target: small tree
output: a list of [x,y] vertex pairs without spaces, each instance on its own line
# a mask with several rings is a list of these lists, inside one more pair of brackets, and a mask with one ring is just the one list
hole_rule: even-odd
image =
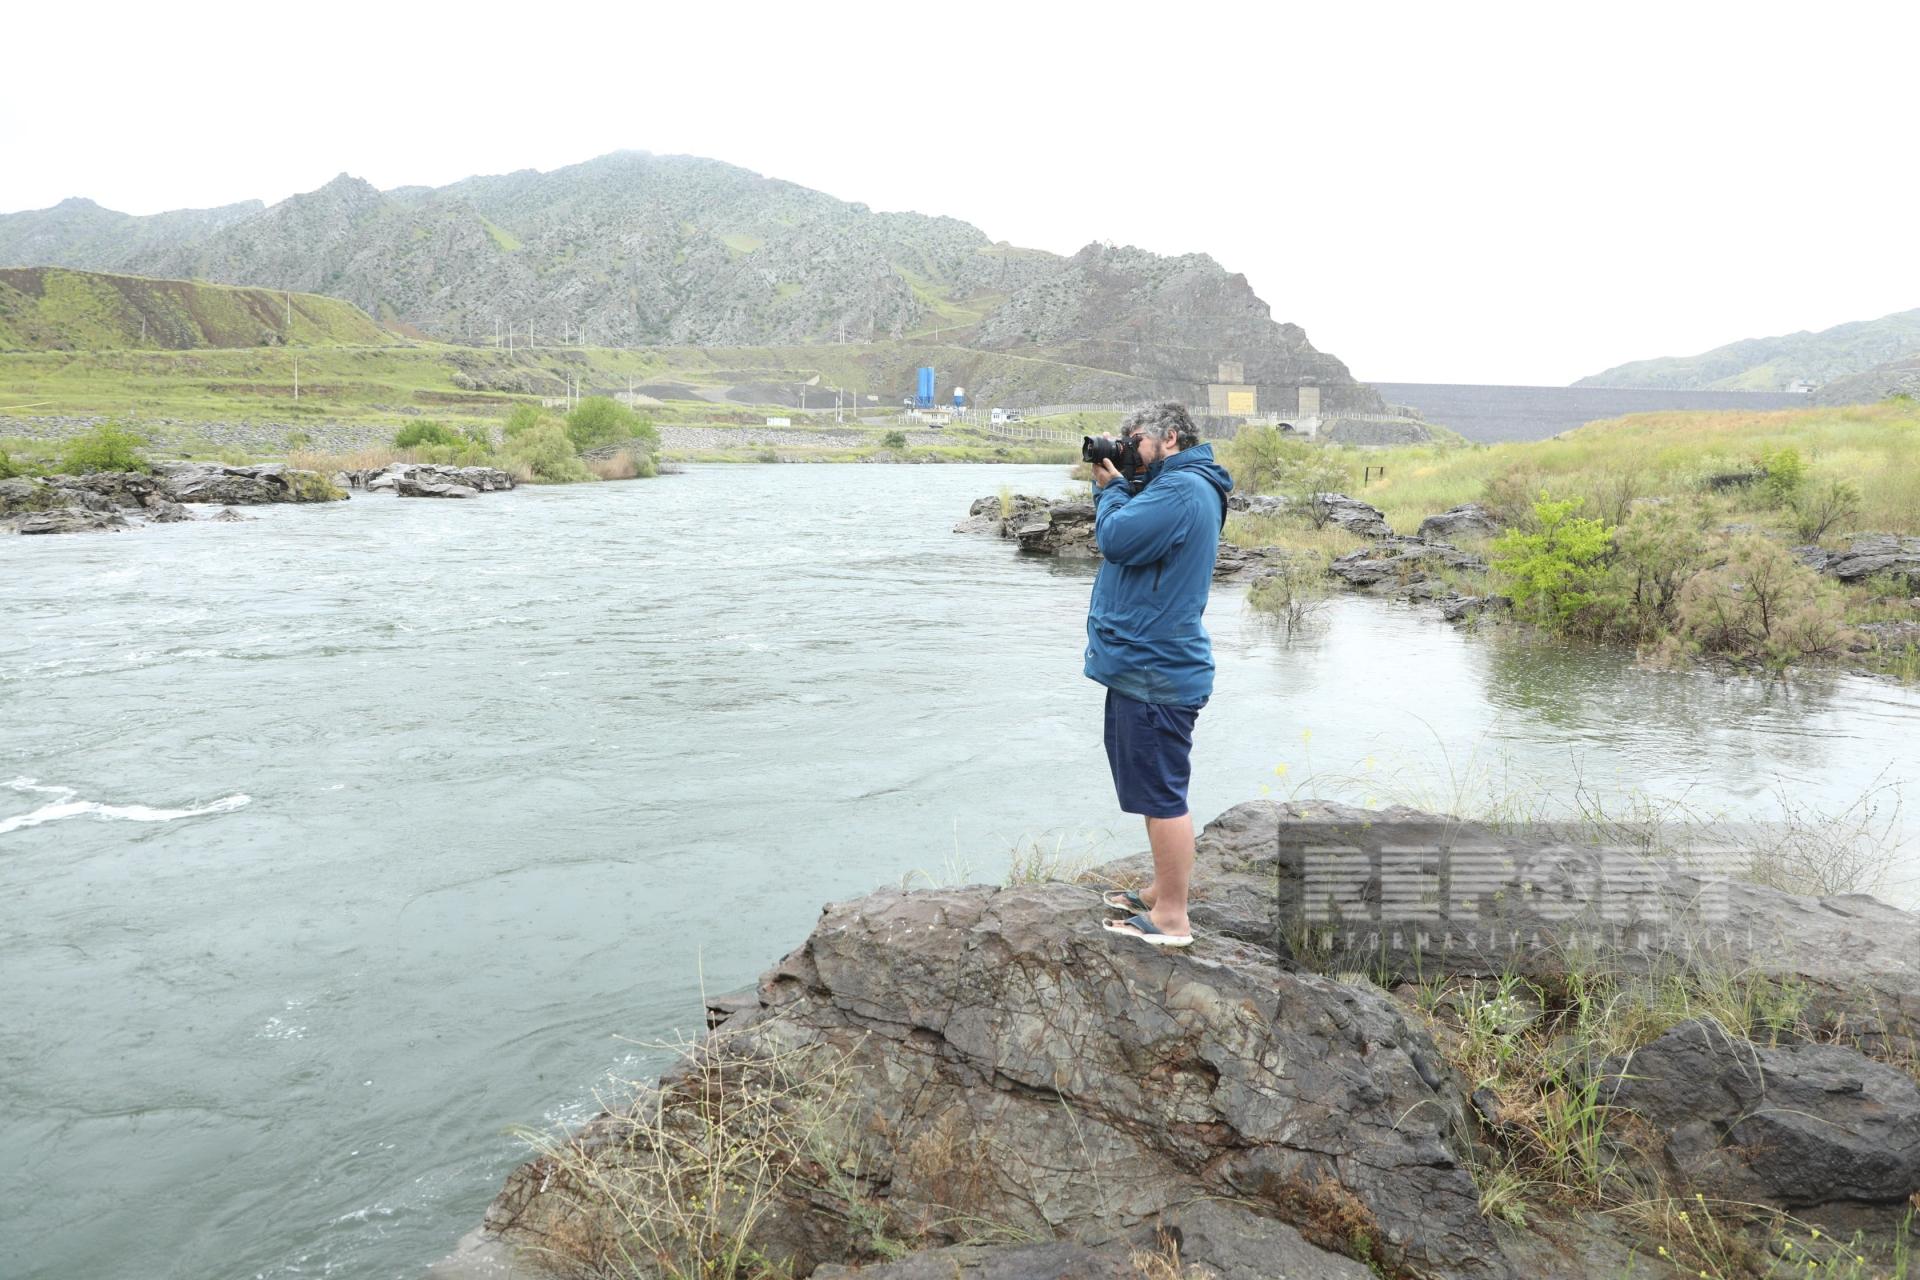
[[1858,515],[1861,502],[1860,490],[1848,481],[1835,478],[1799,496],[1793,503],[1797,533],[1808,541],[1817,541],[1825,536],[1835,525]]
[[890,430],[884,434],[881,440],[882,446],[889,449],[900,450],[907,448],[907,439],[903,432],[896,430]]
[[1763,490],[1770,505],[1777,508],[1791,507],[1806,478],[1806,465],[1798,451],[1790,446],[1762,456],[1761,463],[1764,474]]
[[1576,516],[1583,500],[1576,498],[1553,502],[1544,492],[1532,508],[1538,531],[1509,530],[1494,541],[1494,567],[1507,577],[1517,609],[1531,612],[1543,620],[1562,627],[1572,625],[1580,613],[1594,603],[1606,577],[1607,562],[1613,550],[1612,532],[1602,520]]
[[1725,564],[1697,574],[1683,586],[1677,606],[1680,635],[1691,644],[1706,651],[1779,663],[1835,652],[1844,633],[1840,606],[1834,588],[1772,539],[1749,533],[1732,541]]
[[502,461],[532,480],[549,483],[570,483],[590,480],[595,478],[578,457],[565,428],[558,421],[551,421],[520,433],[507,441],[501,452]]
[[112,420],[100,424],[72,440],[62,454],[60,468],[64,473],[81,474],[100,472],[145,472],[150,469],[138,450],[145,440]]
[[440,446],[457,447],[466,442],[453,430],[438,423],[428,421],[411,423],[404,426],[396,433],[393,443],[394,447],[404,449],[425,446]]
[[532,405],[522,404],[516,406],[509,415],[503,427],[503,434],[510,439],[534,428],[540,425],[545,418],[541,409]]
[[639,440],[648,451],[658,446],[658,434],[650,423],[630,408],[608,397],[587,397],[566,418],[566,432],[577,450],[585,450],[608,444]]
[[1640,634],[1651,635],[1670,626],[1682,587],[1704,562],[1709,548],[1697,511],[1673,502],[1637,506],[1626,521],[1613,531],[1619,565],[1630,585],[1632,607]]

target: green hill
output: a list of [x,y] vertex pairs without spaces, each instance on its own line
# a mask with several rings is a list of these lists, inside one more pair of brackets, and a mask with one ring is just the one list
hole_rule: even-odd
[[1576,387],[1642,388],[1680,388],[1757,391],[1786,390],[1798,379],[1819,385],[1862,372],[1882,363],[1920,352],[1920,308],[1869,321],[1849,322],[1821,331],[1742,340],[1694,356],[1657,358],[1631,362],[1576,381]]
[[0,351],[245,348],[284,345],[374,345],[393,340],[374,320],[348,302],[315,295],[46,267],[0,268]]

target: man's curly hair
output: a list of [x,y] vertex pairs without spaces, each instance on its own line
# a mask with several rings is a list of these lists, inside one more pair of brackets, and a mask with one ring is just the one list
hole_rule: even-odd
[[1161,402],[1140,407],[1127,415],[1122,424],[1122,436],[1144,431],[1163,441],[1174,439],[1181,451],[1199,444],[1198,432],[1185,406],[1176,402]]

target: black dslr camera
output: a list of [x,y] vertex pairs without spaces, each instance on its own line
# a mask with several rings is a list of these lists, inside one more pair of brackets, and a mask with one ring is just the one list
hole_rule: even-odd
[[1137,440],[1131,436],[1120,439],[1103,437],[1083,436],[1082,459],[1090,464],[1105,460],[1110,461],[1122,477],[1131,481],[1139,478],[1146,468],[1140,456]]

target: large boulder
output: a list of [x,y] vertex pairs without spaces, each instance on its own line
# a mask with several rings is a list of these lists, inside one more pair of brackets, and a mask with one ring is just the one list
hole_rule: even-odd
[[1444,541],[1462,537],[1489,537],[1499,533],[1501,526],[1497,518],[1479,503],[1466,503],[1427,517],[1420,524],[1417,535],[1421,540]]
[[398,477],[396,488],[400,497],[454,498],[459,499],[478,497],[479,490],[464,484],[417,479],[410,476]]
[[117,513],[92,511],[74,507],[64,507],[20,516],[12,521],[14,531],[23,535],[32,535],[117,530],[128,527],[127,521]]
[[1854,582],[1882,575],[1889,575],[1904,580],[1909,590],[1920,591],[1920,537],[1885,534],[1871,534],[1856,537],[1847,549],[1835,551],[1815,546],[1804,546],[1796,549],[1795,554],[1805,563],[1819,572],[1846,582]]
[[1237,491],[1229,494],[1227,501],[1229,511],[1264,517],[1278,516],[1290,508],[1289,500],[1282,496],[1242,493]]
[[104,501],[114,507],[139,509],[145,507],[148,499],[157,496],[159,485],[151,475],[134,472],[101,472],[83,475],[62,475],[51,477],[49,483],[73,495],[81,505],[90,505],[90,509],[101,509],[86,503],[82,495],[87,495]]
[[1801,1212],[1904,1207],[1920,1189],[1920,1085],[1909,1075],[1838,1044],[1757,1045],[1713,1023],[1695,1019],[1679,1024],[1650,1044],[1601,1066],[1601,1101],[1634,1113],[1654,1131],[1650,1154],[1671,1181],[1718,1198],[1775,1205]]
[[1445,570],[1484,574],[1488,566],[1482,558],[1447,543],[1396,537],[1338,556],[1327,568],[1330,575],[1353,587],[1372,590],[1389,590],[1420,598],[1440,595],[1440,573]]
[[75,504],[74,497],[68,492],[37,478],[29,477],[0,478],[0,519],[47,511]]
[[[391,491],[407,497],[471,497],[483,492],[510,490],[516,487],[510,474],[498,468],[481,466],[460,467],[401,462],[384,467],[341,472],[348,487],[372,491]],[[452,492],[456,488],[465,492]]]
[[1019,519],[1009,519],[1005,524],[1024,552],[1098,558],[1100,553],[1095,537],[1095,506],[1090,503],[1064,502],[1051,505],[1044,512],[1034,511]]
[[156,473],[159,490],[168,500],[180,503],[215,503],[223,505],[258,505],[272,503],[296,503],[344,500],[347,495],[319,473],[273,464],[241,466],[201,462],[158,463]]
[[[887,891],[827,907],[809,940],[761,979],[756,1005],[726,1018],[708,1038],[707,1061],[765,1062],[774,1054],[824,1054],[844,1064],[838,1110],[858,1149],[862,1213],[915,1224],[927,1245],[960,1243],[961,1223],[995,1223],[1030,1238],[1099,1244],[1142,1230],[1191,1229],[1209,1254],[1256,1259],[1270,1243],[1276,1269],[1225,1274],[1360,1275],[1326,1250],[1396,1274],[1436,1277],[1579,1275],[1577,1268],[1514,1267],[1481,1208],[1471,1175],[1465,1096],[1426,1035],[1379,989],[1294,971],[1269,946],[1216,936],[1172,954],[1103,933],[1095,892],[1074,884]],[[536,1249],[579,1239],[584,1221],[569,1172],[543,1156],[515,1172],[486,1215],[489,1233]],[[854,1226],[794,1188],[767,1218],[761,1246],[804,1276],[817,1264],[858,1261],[863,1245]],[[571,1144],[600,1162],[624,1160],[619,1117],[603,1115]],[[702,1107],[711,1090],[670,1072],[639,1106]],[[1204,1200],[1232,1201],[1237,1209],[1219,1221],[1180,1218]],[[1062,1263],[1097,1265],[1077,1252]]]
[[1045,511],[1051,504],[1050,500],[1034,495],[1012,494],[1005,497],[990,496],[977,499],[970,505],[967,518],[954,526],[954,532],[995,534],[1004,537],[1011,537],[1010,525],[1017,526],[1037,511]]
[[1360,500],[1339,493],[1320,493],[1313,500],[1326,514],[1328,522],[1360,537],[1384,539],[1394,537],[1393,531],[1380,510]]

